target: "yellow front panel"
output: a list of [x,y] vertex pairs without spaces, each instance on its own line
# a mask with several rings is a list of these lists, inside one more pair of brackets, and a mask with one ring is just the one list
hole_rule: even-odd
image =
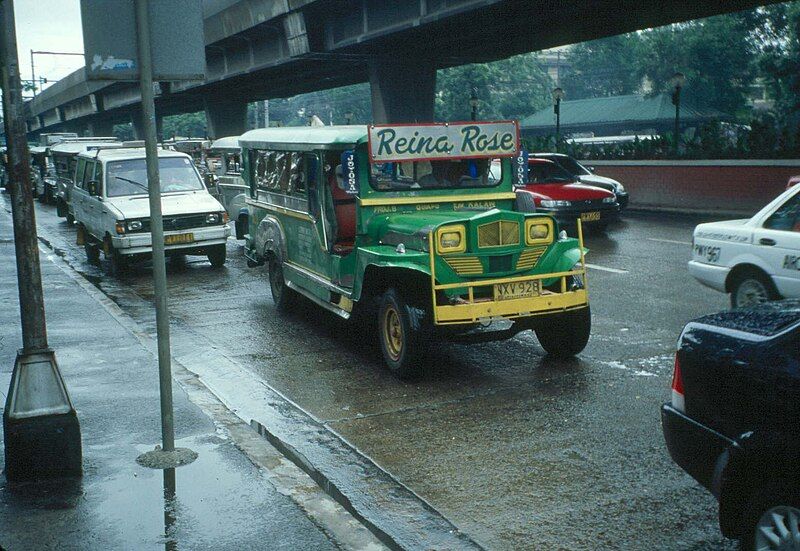
[[509,319],[562,311],[588,305],[588,296],[586,290],[580,289],[564,293],[555,293],[547,292],[538,297],[513,300],[478,302],[466,304],[454,305],[435,306],[437,323],[443,324],[471,323],[494,317],[500,317]]

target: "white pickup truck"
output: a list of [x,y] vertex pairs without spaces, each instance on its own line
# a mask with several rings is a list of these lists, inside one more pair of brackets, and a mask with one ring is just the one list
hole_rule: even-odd
[[[78,226],[78,242],[84,244],[89,262],[97,263],[101,249],[110,263],[110,272],[118,276],[135,257],[148,257],[152,252],[152,241],[144,148],[121,148],[82,153],[78,157],[74,187],[71,197],[76,222]],[[213,267],[220,267],[226,262],[226,242],[230,232],[227,213],[221,204],[209,194],[191,158],[186,154],[174,151],[158,150],[165,248],[166,255],[206,255]]]
[[769,300],[800,297],[800,186],[795,186],[784,192],[750,219],[746,219],[700,224],[694,229],[692,259],[689,263],[689,272],[703,284],[731,295],[732,308],[744,307]]

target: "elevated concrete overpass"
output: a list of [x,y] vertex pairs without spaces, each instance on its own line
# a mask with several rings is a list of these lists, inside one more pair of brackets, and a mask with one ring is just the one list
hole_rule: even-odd
[[[609,36],[670,23],[747,9],[774,2],[762,0],[684,0],[656,3],[633,0],[204,0],[206,79],[200,82],[161,83],[156,98],[158,116],[206,110],[211,137],[242,133],[245,129],[247,102],[370,81],[374,121],[432,120],[436,70],[444,67],[495,60],[522,53]],[[84,71],[79,69],[29,101],[29,131],[56,130],[90,131],[96,135],[109,135],[113,124],[130,122],[139,127],[139,91],[136,83],[87,81]]]

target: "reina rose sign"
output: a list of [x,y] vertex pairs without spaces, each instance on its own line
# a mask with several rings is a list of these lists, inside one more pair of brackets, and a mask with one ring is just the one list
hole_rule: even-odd
[[494,122],[446,123],[414,125],[373,125],[369,127],[369,149],[371,162],[389,162],[515,156],[519,150],[519,136],[518,123],[514,121]]

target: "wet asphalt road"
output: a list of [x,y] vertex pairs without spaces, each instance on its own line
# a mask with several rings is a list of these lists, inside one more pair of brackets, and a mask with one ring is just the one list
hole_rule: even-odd
[[[171,314],[340,434],[424,498],[478,542],[493,549],[737,549],[737,545],[718,534],[716,501],[669,460],[659,423],[659,405],[668,398],[674,347],[683,324],[693,317],[726,308],[728,297],[699,286],[686,272],[692,229],[701,219],[658,215],[629,214],[605,235],[588,236],[589,287],[593,314],[592,339],[577,360],[562,362],[547,359],[532,333],[523,333],[510,341],[470,346],[443,344],[430,353],[425,378],[412,384],[400,383],[384,370],[374,336],[308,304],[289,316],[278,316],[271,300],[265,268],[247,268],[238,242],[229,241],[227,266],[217,272],[201,257],[168,264]],[[121,280],[110,279],[99,266],[89,266],[71,228],[49,206],[37,206],[40,237],[131,315],[142,321],[151,319],[152,288],[148,266],[139,266]]]

